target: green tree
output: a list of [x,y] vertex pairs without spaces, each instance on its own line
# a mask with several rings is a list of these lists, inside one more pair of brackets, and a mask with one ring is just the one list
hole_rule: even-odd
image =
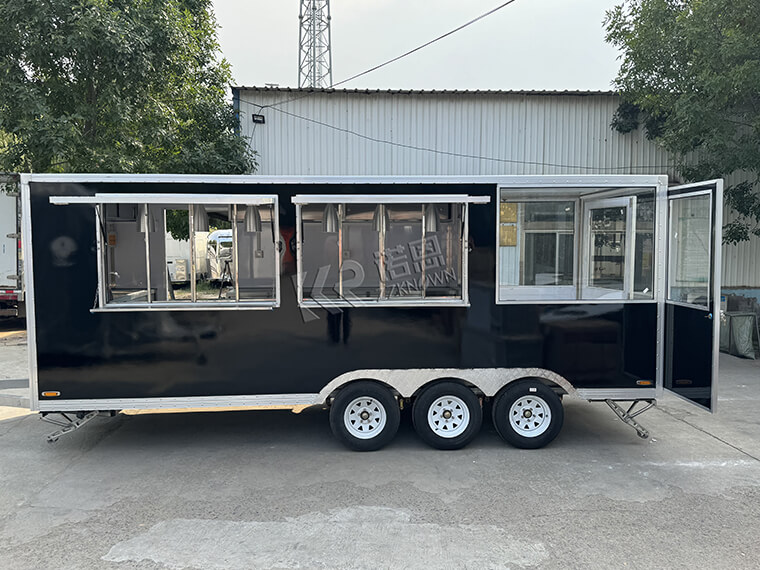
[[739,218],[724,229],[724,240],[731,243],[749,239],[752,232],[760,237],[760,195],[757,190],[760,173],[760,6],[756,0],[626,0],[607,14],[605,22],[608,42],[620,48],[622,64],[615,83],[623,98],[611,125],[621,132],[629,132],[644,123],[649,138],[657,140],[677,158],[679,169],[687,180],[721,177],[737,172],[746,174],[748,181],[726,188],[726,202],[739,213]]
[[0,133],[0,171],[104,172],[249,173],[255,168],[254,157],[245,141],[234,133],[238,121],[231,106],[225,99],[231,76],[228,63],[220,58],[215,19],[208,0],[0,0]]

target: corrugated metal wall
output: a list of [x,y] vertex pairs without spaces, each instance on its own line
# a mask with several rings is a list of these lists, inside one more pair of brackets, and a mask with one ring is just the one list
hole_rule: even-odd
[[[505,174],[666,174],[678,180],[667,152],[646,139],[642,128],[623,136],[608,127],[619,100],[611,94],[450,93],[332,92],[301,93],[282,90],[238,89],[242,133],[258,153],[259,173],[263,175],[486,175]],[[725,287],[760,287],[760,239],[754,238],[750,243],[724,247],[723,282]],[[253,113],[264,115],[266,124],[253,124]]]
[[[724,245],[722,255],[722,287],[727,288],[760,288],[760,237],[754,236],[749,241],[734,245]],[[734,174],[725,179],[726,186],[738,183],[744,179],[741,175]],[[737,216],[734,212],[729,211],[729,208],[724,208],[724,224]]]

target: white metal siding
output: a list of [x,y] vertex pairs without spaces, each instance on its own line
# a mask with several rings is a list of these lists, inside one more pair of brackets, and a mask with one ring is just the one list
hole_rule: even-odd
[[[668,174],[672,182],[680,181],[667,152],[646,138],[643,128],[624,135],[613,131],[609,125],[619,102],[617,95],[599,94],[450,93],[322,92],[308,94],[276,90],[266,91],[240,89],[241,133],[258,153],[259,175],[494,175],[547,174]],[[723,248],[723,287],[760,287],[760,239],[754,236],[750,242]],[[263,114],[267,123],[254,126],[251,114]],[[725,209],[724,222],[733,215]],[[269,105],[292,99],[287,103],[273,107]]]
[[[724,245],[722,255],[722,288],[740,288],[745,287],[760,288],[760,237],[752,236],[750,240],[736,245]],[[733,174],[725,179],[725,185],[729,186],[746,179],[742,174]],[[724,224],[736,218],[736,214],[726,206],[723,218]]]
[[[589,95],[461,94],[315,93],[275,107],[266,106],[284,100],[299,97],[298,93],[243,90],[240,94],[242,132],[259,154],[259,173],[263,175],[439,175],[633,173],[668,173],[668,154],[646,139],[641,129],[623,136],[611,130],[609,124],[618,102],[617,97],[610,95]],[[251,118],[252,113],[264,114],[267,124],[254,126]]]
[[18,238],[14,237],[6,237],[10,234],[15,234],[17,230],[17,198],[14,196],[10,196],[0,190],[0,289],[9,290],[16,290],[18,287],[18,283],[15,279],[11,279],[11,276],[16,276],[18,272]]

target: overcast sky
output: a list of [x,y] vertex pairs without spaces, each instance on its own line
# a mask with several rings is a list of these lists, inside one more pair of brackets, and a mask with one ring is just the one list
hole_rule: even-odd
[[[445,39],[389,66],[341,86],[349,88],[608,90],[618,68],[617,51],[604,42],[603,20],[605,12],[622,0],[516,0],[513,4]],[[337,82],[398,55],[450,30],[501,4],[502,0],[331,0],[332,31],[333,81]],[[234,81],[237,85],[262,86],[266,83],[297,87],[299,0],[214,0],[223,55],[232,63]]]

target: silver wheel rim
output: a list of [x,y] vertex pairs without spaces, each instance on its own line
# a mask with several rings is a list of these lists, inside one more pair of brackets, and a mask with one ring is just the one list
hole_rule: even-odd
[[378,436],[383,430],[387,421],[387,414],[383,405],[377,399],[370,397],[361,397],[355,399],[349,403],[344,412],[344,425],[349,434],[356,438],[365,440]]
[[510,424],[513,430],[520,435],[531,438],[539,436],[547,431],[551,423],[551,412],[549,407],[545,400],[536,396],[530,395],[521,397],[513,403],[509,411],[509,418]]
[[468,407],[463,400],[458,397],[449,395],[445,395],[438,398],[429,406],[427,415],[428,425],[435,435],[444,438],[454,438],[460,435],[466,430],[470,423],[470,412]]

